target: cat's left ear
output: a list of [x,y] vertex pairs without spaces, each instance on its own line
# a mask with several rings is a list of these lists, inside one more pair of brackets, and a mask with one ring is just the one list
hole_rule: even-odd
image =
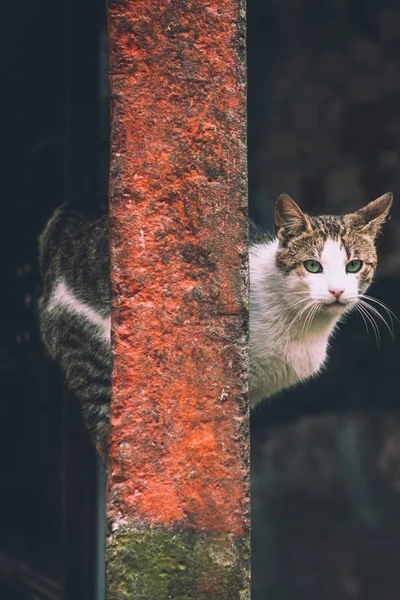
[[388,214],[392,205],[393,198],[393,194],[389,192],[376,199],[354,213],[352,215],[355,221],[356,226],[373,235],[376,235],[388,216]]
[[281,242],[300,235],[305,231],[311,228],[308,217],[304,214],[294,200],[286,194],[281,194],[276,202],[275,209],[275,229],[277,237]]

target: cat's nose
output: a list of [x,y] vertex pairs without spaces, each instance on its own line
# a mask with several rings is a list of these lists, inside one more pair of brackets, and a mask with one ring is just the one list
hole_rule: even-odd
[[335,296],[336,299],[340,299],[338,298],[343,294],[344,290],[345,289],[337,288],[329,288],[328,290],[331,294]]

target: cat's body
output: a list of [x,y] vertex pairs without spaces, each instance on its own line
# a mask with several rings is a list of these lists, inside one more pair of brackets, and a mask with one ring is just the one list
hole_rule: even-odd
[[[318,373],[325,362],[330,335],[343,314],[359,303],[373,276],[376,265],[375,237],[387,215],[392,201],[391,195],[387,194],[353,214],[342,217],[309,217],[286,195],[278,199],[275,215],[277,238],[272,238],[259,232],[251,236],[250,251],[250,399],[252,405]],[[110,316],[111,308],[109,239],[107,215],[88,215],[82,209],[65,205],[56,210],[40,238],[40,260],[43,282],[43,293],[39,304],[41,332],[44,343],[51,357],[59,363],[69,387],[81,401],[84,419],[104,464],[108,461],[109,430],[109,413],[111,390]]]
[[80,400],[86,426],[103,462],[107,463],[109,439],[109,418],[111,391],[111,357],[110,334],[111,296],[108,215],[90,213],[81,207],[67,204],[57,209],[40,237],[39,255],[43,286],[43,291],[39,305],[41,335],[49,355],[59,363],[69,388]]

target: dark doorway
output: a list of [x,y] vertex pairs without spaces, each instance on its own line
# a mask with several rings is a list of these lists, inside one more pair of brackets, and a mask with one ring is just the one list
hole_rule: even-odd
[[102,0],[52,2],[42,0],[38,3],[9,3],[3,7],[2,62],[2,156],[3,180],[1,232],[3,270],[1,302],[2,328],[0,342],[1,410],[0,463],[3,483],[0,498],[0,596],[3,600],[41,599],[90,600],[101,598],[103,571],[98,557],[102,542],[104,478],[83,426],[78,403],[64,392],[57,368],[46,359],[38,335],[35,307],[40,288],[37,265],[37,237],[54,208],[66,199],[86,198],[88,202],[103,202],[107,197],[108,161],[108,93],[106,7]]

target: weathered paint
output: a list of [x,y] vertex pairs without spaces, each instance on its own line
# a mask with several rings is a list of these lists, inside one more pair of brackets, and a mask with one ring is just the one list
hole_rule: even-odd
[[[112,461],[108,493],[108,519],[113,533],[109,540],[109,579],[117,575],[116,555],[110,549],[122,523],[133,537],[144,529],[169,532],[172,536],[190,531],[195,535],[232,535],[239,540],[247,541],[249,512],[247,366],[246,326],[247,322],[247,259],[246,226],[247,198],[246,159],[244,6],[240,0],[187,1],[109,0],[111,112],[111,155],[110,200],[113,302],[113,356]],[[214,598],[239,598],[231,588],[230,595],[210,595]],[[114,598],[131,597],[130,592]],[[161,600],[162,596],[142,596]]]

